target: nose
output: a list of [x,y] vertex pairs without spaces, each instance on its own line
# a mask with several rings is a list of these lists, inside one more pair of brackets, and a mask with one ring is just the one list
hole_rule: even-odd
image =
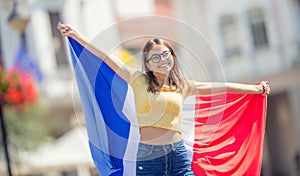
[[161,60],[159,61],[164,60],[168,60],[168,57],[165,58],[161,53],[160,55],[159,55]]

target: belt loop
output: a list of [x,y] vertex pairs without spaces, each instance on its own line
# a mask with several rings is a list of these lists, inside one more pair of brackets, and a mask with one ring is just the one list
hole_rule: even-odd
[[171,150],[174,151],[175,147],[174,148],[174,143],[169,144],[171,145]]
[[166,145],[162,145],[163,151],[164,151],[164,155],[168,154],[167,153],[166,149],[167,151],[167,149]]
[[172,142],[172,151],[174,151],[176,147],[174,142],[173,144]]
[[152,153],[153,151],[154,145],[151,145],[150,151],[151,150],[150,152]]

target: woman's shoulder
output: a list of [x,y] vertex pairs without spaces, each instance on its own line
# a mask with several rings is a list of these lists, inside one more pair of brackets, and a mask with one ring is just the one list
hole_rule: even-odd
[[193,93],[196,87],[195,82],[194,80],[186,79],[185,82],[184,90],[183,93],[185,98],[189,96],[193,95]]
[[129,84],[132,86],[136,86],[137,84],[146,83],[147,79],[145,74],[142,72],[138,70],[137,70],[130,75],[130,79]]
[[131,82],[137,79],[147,79],[145,74],[142,72],[138,70],[134,71],[130,76],[130,82]]

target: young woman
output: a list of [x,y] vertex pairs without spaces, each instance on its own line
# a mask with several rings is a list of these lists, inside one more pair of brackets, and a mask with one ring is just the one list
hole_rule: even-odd
[[194,175],[187,154],[186,149],[183,143],[180,128],[181,111],[185,98],[192,95],[206,94],[226,92],[248,94],[262,94],[264,97],[270,93],[270,88],[267,82],[262,82],[258,85],[253,85],[234,83],[224,83],[216,84],[186,80],[180,71],[178,61],[175,53],[171,46],[165,41],[159,38],[155,38],[147,42],[143,50],[143,55],[142,62],[143,70],[139,71],[126,65],[117,57],[90,43],[87,38],[67,24],[59,24],[57,27],[63,36],[71,37],[87,48],[90,52],[103,59],[106,64],[112,69],[133,88],[137,114],[140,131],[140,142],[137,155],[136,171],[137,175]]

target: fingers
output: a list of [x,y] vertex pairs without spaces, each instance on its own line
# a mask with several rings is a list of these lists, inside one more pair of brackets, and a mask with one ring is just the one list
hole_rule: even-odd
[[70,36],[72,33],[71,34],[72,30],[72,29],[69,25],[65,24],[59,24],[58,23],[57,28],[60,32],[62,36]]
[[67,25],[63,24],[58,24],[57,27],[58,31],[59,29],[62,34],[63,34],[67,32],[69,30]]
[[266,81],[262,81],[261,83],[263,90],[263,91],[262,95],[265,96],[269,95],[270,93],[270,87],[268,82]]

